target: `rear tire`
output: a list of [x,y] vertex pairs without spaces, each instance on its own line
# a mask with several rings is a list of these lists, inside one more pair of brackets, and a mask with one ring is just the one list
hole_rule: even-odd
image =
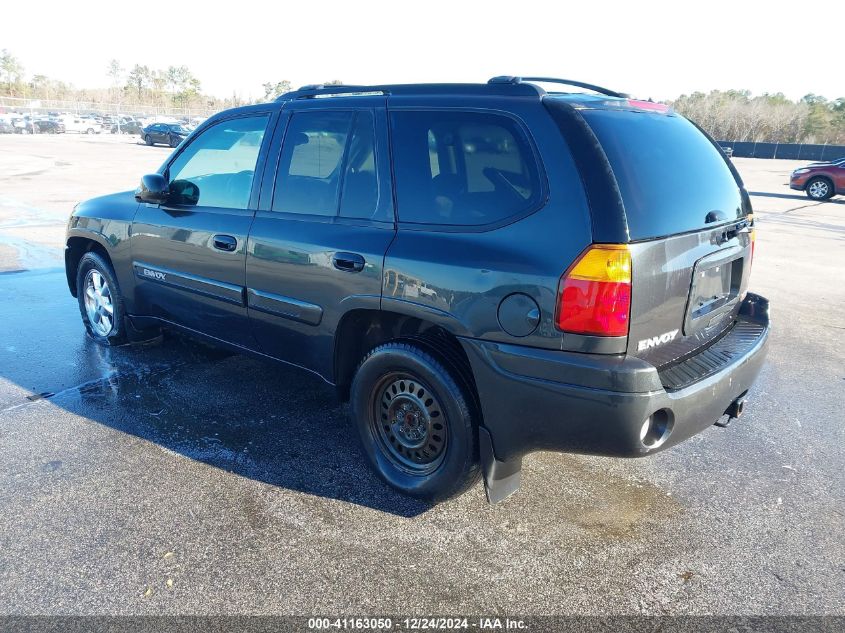
[[77,269],[76,285],[78,302],[83,322],[90,337],[100,345],[109,346],[121,345],[127,343],[124,302],[112,267],[106,259],[97,253],[88,251],[81,259]]
[[809,180],[804,191],[809,198],[816,200],[826,200],[830,198],[834,195],[834,189],[830,180],[823,177],[816,177]]
[[385,482],[407,495],[432,501],[443,500],[463,493],[478,480],[480,473],[477,452],[477,426],[472,407],[473,398],[461,388],[459,375],[441,359],[412,343],[394,341],[380,346],[369,353],[359,365],[351,386],[350,411],[365,453],[372,467]]
[[145,135],[144,137],[144,141],[148,146],[152,146],[153,144],[152,138],[148,135]]

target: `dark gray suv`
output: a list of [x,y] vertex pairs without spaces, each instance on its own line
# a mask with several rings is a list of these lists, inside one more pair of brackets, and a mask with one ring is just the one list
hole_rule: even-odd
[[[293,365],[320,376],[346,398],[367,459],[386,482],[411,495],[436,500],[459,494],[483,475],[490,501],[500,500],[518,488],[522,456],[540,449],[628,457],[647,456],[739,415],[764,358],[769,329],[767,301],[747,291],[754,250],[753,214],[742,180],[716,144],[696,126],[665,107],[577,81],[499,77],[485,84],[357,86],[308,86],[268,103],[221,112],[189,135],[156,174],[144,176],[139,189],[81,202],[69,221],[66,255],[67,278],[90,336],[105,345],[153,337],[164,326],[229,348]],[[545,92],[539,81],[568,85],[582,92]]]

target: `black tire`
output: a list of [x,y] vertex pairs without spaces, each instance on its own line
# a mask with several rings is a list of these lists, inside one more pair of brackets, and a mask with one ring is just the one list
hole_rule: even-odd
[[808,197],[815,200],[826,200],[830,198],[834,195],[834,189],[833,184],[829,179],[822,177],[815,177],[808,181],[805,188],[805,192]]
[[[463,383],[458,372],[450,369],[445,361],[414,343],[395,341],[380,346],[369,353],[360,364],[353,379],[350,396],[350,412],[360,438],[363,450],[375,471],[388,484],[407,495],[431,501],[439,501],[462,494],[477,481],[480,475],[478,456],[477,426],[472,407],[472,395],[459,385]],[[415,448],[403,444],[408,438],[398,430],[403,424],[398,420],[403,416],[405,425],[412,424],[423,445]],[[385,424],[388,413],[393,423]],[[408,404],[411,412],[402,408]],[[415,400],[420,406],[413,409]]]
[[144,135],[144,141],[148,146],[152,146],[153,144],[152,137],[151,139],[150,135]]
[[94,134],[94,130],[93,128],[89,128],[86,130],[86,134],[88,135],[92,135]]
[[169,145],[171,148],[175,148],[179,145],[180,141],[178,138],[171,136],[169,140]]
[[[127,342],[126,314],[122,295],[112,267],[104,257],[95,252],[88,252],[81,258],[77,270],[76,283],[78,303],[83,322],[90,337],[99,344],[106,346],[120,345]],[[112,311],[110,316],[111,326],[110,330],[104,333],[100,327],[92,321],[86,301],[86,290],[89,274],[98,273],[107,284],[108,296]]]

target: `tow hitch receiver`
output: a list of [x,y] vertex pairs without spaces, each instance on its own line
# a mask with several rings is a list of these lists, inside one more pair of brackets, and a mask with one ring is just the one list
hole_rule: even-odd
[[731,403],[725,411],[726,418],[720,418],[714,425],[724,428],[730,424],[732,420],[740,418],[743,413],[746,400],[746,394],[743,394]]

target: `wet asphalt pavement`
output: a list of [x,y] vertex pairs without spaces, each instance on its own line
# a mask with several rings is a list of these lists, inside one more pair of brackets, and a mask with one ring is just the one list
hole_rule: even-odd
[[[771,299],[774,327],[769,356],[743,419],[724,430],[713,428],[675,448],[643,461],[536,453],[525,460],[522,491],[502,504],[488,507],[480,485],[462,497],[432,508],[396,495],[371,474],[357,448],[355,436],[330,388],[311,376],[171,337],[151,346],[104,349],[87,340],[62,270],[30,258],[27,271],[0,274],[0,613],[125,614],[343,614],[604,614],[845,614],[845,288],[845,200],[815,204],[782,186],[791,161],[736,161],[752,191],[759,216],[759,237],[751,289]],[[13,197],[37,208],[42,202],[19,187]]]

